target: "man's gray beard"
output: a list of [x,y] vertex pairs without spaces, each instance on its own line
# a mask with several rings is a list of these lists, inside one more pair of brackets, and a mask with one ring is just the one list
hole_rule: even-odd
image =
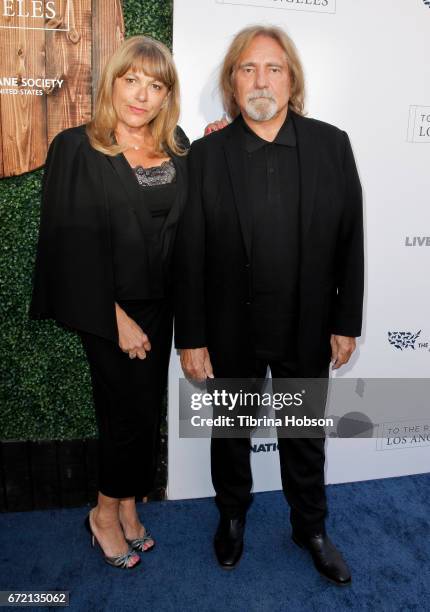
[[245,111],[250,118],[255,121],[267,121],[271,119],[277,114],[278,108],[276,101],[272,98],[264,97],[260,97],[258,98],[253,98],[252,100],[248,100],[245,107]]

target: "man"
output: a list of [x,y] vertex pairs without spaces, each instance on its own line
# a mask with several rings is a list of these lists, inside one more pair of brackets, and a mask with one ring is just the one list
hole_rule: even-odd
[[[183,370],[190,379],[263,377],[269,365],[273,378],[302,377],[327,379],[331,357],[334,369],[346,364],[355,348],[355,337],[361,334],[363,287],[363,235],[361,187],[347,134],[333,126],[303,117],[304,95],[303,73],[294,45],[281,28],[255,26],[242,31],[234,38],[224,62],[220,81],[226,109],[234,121],[225,128],[193,143],[189,157],[190,191],[177,242],[176,347],[180,349]],[[326,503],[324,485],[324,438],[278,438],[283,489],[291,509],[293,540],[310,551],[317,570],[337,584],[348,584],[351,579],[349,568],[325,531]],[[250,440],[245,438],[213,438],[211,446],[212,478],[221,519],[214,540],[216,556],[222,567],[233,568],[241,558],[246,512],[251,500]]]

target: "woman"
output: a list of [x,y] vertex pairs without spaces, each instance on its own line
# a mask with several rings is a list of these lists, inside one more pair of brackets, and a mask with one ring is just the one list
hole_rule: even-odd
[[133,568],[141,561],[137,551],[152,550],[155,542],[138,518],[135,499],[146,495],[152,488],[155,474],[161,403],[166,383],[172,328],[172,313],[170,301],[170,259],[176,228],[186,195],[186,151],[189,146],[187,138],[176,124],[179,116],[179,91],[177,75],[170,52],[162,43],[143,36],[135,36],[125,41],[109,60],[101,79],[94,117],[89,124],[65,130],[55,137],[49,149],[43,181],[42,212],[31,314],[39,318],[51,318],[79,332],[89,362],[99,437],[99,489],[97,506],[87,515],[86,526],[103,551],[106,562],[117,567]]

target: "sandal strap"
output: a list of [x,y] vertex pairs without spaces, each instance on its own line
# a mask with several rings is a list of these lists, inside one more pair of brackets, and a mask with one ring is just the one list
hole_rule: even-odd
[[149,531],[146,531],[144,535],[141,537],[133,539],[128,539],[126,538],[127,543],[134,548],[136,548],[140,550],[143,549],[144,545],[151,541],[153,541],[153,539]]
[[104,556],[107,563],[116,567],[124,568],[129,567],[129,562],[131,558],[136,556],[136,554],[130,547],[127,552],[121,555],[113,556],[112,557]]

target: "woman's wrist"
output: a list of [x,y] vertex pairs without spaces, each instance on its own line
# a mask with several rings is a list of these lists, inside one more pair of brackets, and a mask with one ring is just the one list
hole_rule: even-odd
[[117,321],[123,320],[127,318],[129,318],[128,317],[125,311],[116,303],[115,304],[115,308]]

